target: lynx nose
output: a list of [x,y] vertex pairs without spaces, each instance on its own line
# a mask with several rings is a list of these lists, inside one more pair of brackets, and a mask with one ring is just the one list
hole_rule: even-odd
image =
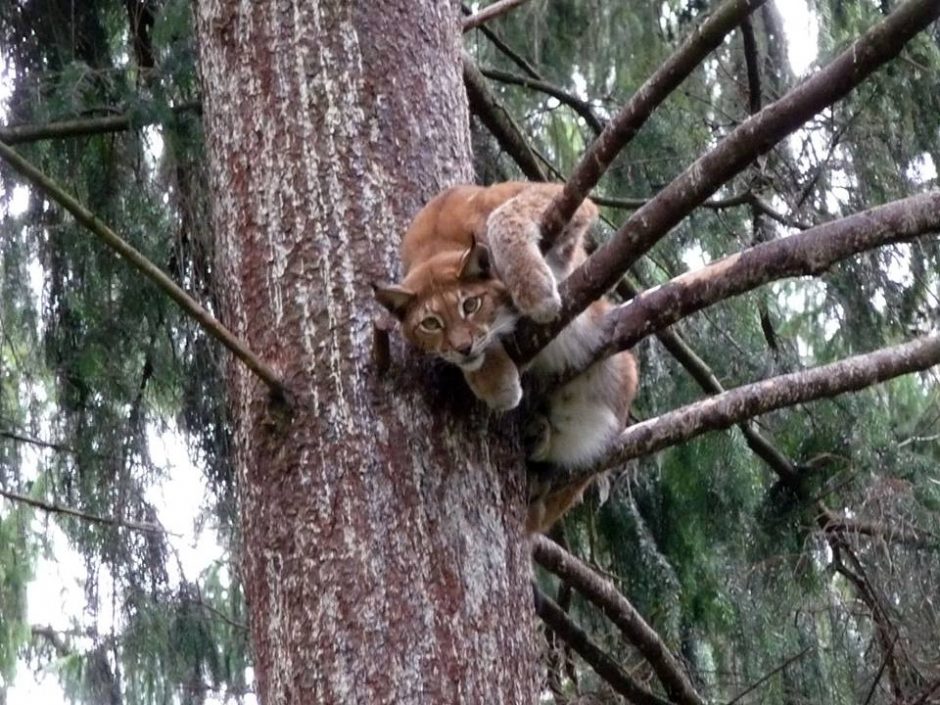
[[457,350],[462,356],[467,356],[471,353],[472,349],[472,342],[466,342],[457,346]]

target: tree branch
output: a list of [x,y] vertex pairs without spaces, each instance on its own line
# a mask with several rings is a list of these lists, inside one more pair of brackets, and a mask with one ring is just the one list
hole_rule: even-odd
[[722,41],[746,16],[767,0],[727,0],[706,19],[636,92],[587,150],[570,176],[563,191],[556,197],[542,216],[543,240],[546,248],[571,218],[587,194],[592,190],[608,167],[654,111]]
[[71,214],[80,223],[88,229],[172,299],[211,336],[224,345],[268,386],[274,398],[284,402],[287,398],[287,390],[275,371],[254,354],[242,341],[237,338],[203,307],[137,250],[124,241],[90,211],[7,145],[0,141],[0,156],[18,172]]
[[593,642],[588,635],[569,618],[551,598],[536,589],[536,613],[564,641],[572,647],[594,671],[630,702],[639,705],[670,705],[668,700],[659,697],[642,687],[620,668],[618,664]]
[[679,663],[654,629],[650,627],[629,601],[609,582],[601,578],[577,558],[543,535],[534,535],[532,544],[533,556],[538,563],[576,589],[602,610],[609,619],[620,628],[627,640],[635,646],[652,667],[671,700],[682,705],[703,705],[704,701],[694,688]]
[[501,148],[511,155],[527,177],[534,181],[546,181],[546,177],[533,151],[526,142],[521,130],[510,115],[494,96],[487,86],[483,76],[469,55],[463,53],[463,76],[470,109],[496,138]]
[[700,435],[710,430],[723,429],[744,420],[780,408],[861,389],[886,380],[940,364],[940,336],[927,336],[907,343],[848,358],[841,361],[799,372],[782,375],[737,388],[694,403],[631,426],[621,433],[616,449],[594,468],[571,477],[571,481],[593,474],[605,467],[654,452]]
[[492,19],[505,13],[519,5],[522,4],[528,0],[498,0],[475,14],[463,19],[462,26],[462,31],[465,33],[483,24]]
[[[506,340],[506,348],[518,363],[527,362],[585,307],[612,286],[628,268],[674,226],[725,182],[819,111],[843,97],[880,66],[898,54],[906,42],[940,16],[940,4],[933,0],[907,0],[887,18],[873,27],[823,69],[743,123],[709,152],[700,158],[648,203],[633,214],[608,243],[594,254],[560,286],[563,305],[560,317],[550,324],[540,326],[527,319],[522,320],[512,338]],[[585,193],[594,182],[576,184],[572,178],[570,193]],[[553,218],[551,228],[567,221]],[[566,204],[568,199],[563,192],[561,198]],[[584,158],[592,158],[592,148]]]
[[840,260],[867,250],[916,237],[940,229],[940,191],[930,191],[818,226],[792,236],[760,244],[678,277],[661,286],[643,293],[608,313],[603,322],[606,334],[591,357],[592,361],[630,347],[643,338],[717,302],[753,289],[770,281],[793,276],[819,274]]
[[594,112],[589,102],[585,101],[557,86],[546,81],[525,76],[521,76],[508,72],[490,68],[480,68],[482,76],[504,83],[521,86],[539,91],[555,98],[572,109],[583,118],[591,130],[596,134],[600,134],[603,129],[603,125]]
[[[130,129],[160,122],[160,118],[154,115],[134,115],[123,114],[101,117],[59,121],[37,125],[28,124],[0,127],[0,141],[10,145],[37,141],[47,139],[67,138],[124,131]],[[178,115],[185,112],[201,113],[201,103],[194,101],[171,107],[173,114]]]
[[75,517],[89,522],[129,529],[142,532],[166,534],[170,533],[160,525],[123,520],[95,515],[62,505],[46,502],[15,492],[0,489],[0,496],[12,501],[23,503],[48,513],[62,514]]

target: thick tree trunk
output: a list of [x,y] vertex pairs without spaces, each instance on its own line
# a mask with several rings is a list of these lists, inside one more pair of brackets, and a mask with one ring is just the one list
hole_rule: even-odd
[[522,533],[525,499],[519,452],[501,431],[507,423],[486,416],[456,376],[396,351],[392,370],[380,375],[371,362],[372,281],[396,277],[398,237],[419,206],[441,187],[471,178],[466,102],[461,81],[459,4],[424,0],[238,3],[233,0],[203,0],[196,9],[213,193],[223,320],[281,374],[294,395],[292,419],[285,419],[267,404],[266,387],[239,365],[231,368],[229,394],[234,416],[241,498],[243,574],[249,604],[258,688],[263,703],[531,703],[537,692],[528,550]]

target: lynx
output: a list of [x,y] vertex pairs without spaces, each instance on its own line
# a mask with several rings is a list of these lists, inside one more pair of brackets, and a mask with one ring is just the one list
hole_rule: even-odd
[[[474,394],[497,412],[516,408],[522,397],[520,372],[503,347],[501,338],[511,333],[520,315],[544,323],[557,318],[561,305],[557,284],[587,257],[581,240],[598,213],[593,203],[585,201],[545,255],[540,252],[539,216],[562,187],[558,185],[509,182],[486,187],[467,185],[451,187],[431,200],[416,216],[401,242],[401,258],[406,274],[398,285],[376,287],[376,299],[399,319],[403,336],[413,345],[458,366]],[[549,391],[527,424],[526,435],[530,461],[568,469],[587,468],[607,451],[626,423],[637,384],[636,361],[630,352],[623,352],[598,362],[560,388]],[[569,369],[582,366],[600,331],[599,322],[612,305],[605,300],[595,301],[531,361],[525,372],[546,384]],[[538,490],[530,505],[527,530],[544,531],[573,504],[578,501],[589,480],[554,491]]]

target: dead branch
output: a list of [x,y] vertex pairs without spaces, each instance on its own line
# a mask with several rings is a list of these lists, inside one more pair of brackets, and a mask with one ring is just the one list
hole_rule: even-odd
[[748,291],[773,280],[802,275],[818,275],[840,260],[864,251],[940,230],[940,191],[930,191],[818,226],[792,236],[760,244],[678,277],[663,286],[647,291],[609,312],[604,323],[607,334],[592,357],[592,361],[630,347],[651,333],[665,328],[693,313],[732,296]]
[[483,24],[492,19],[505,13],[519,5],[522,4],[528,0],[498,0],[475,14],[465,18],[462,23],[462,31],[465,33]]
[[630,702],[639,705],[669,705],[669,701],[654,694],[642,687],[620,668],[618,664],[591,640],[589,636],[567,616],[551,598],[536,589],[536,613],[564,641],[573,648],[595,672]]
[[552,202],[542,217],[543,240],[547,247],[570,219],[586,196],[596,185],[607,168],[654,111],[729,33],[751,12],[766,0],[727,0],[707,18],[636,92],[627,103],[607,125],[601,135],[592,143],[570,175],[564,190]]
[[620,628],[627,640],[635,646],[652,667],[671,700],[682,705],[703,705],[704,701],[695,690],[680,664],[656,632],[625,597],[609,582],[603,579],[577,558],[543,535],[534,535],[532,544],[533,556],[538,563],[571,585],[602,610],[607,617]]
[[740,387],[688,405],[629,427],[621,435],[616,449],[594,469],[581,473],[582,477],[614,464],[645,455],[695,437],[708,431],[727,428],[746,419],[777,409],[861,389],[886,380],[940,364],[940,336],[927,336],[910,342],[847,358],[841,361],[799,372],[782,375]]
[[501,148],[511,155],[527,177],[534,181],[546,181],[546,177],[533,150],[528,145],[521,130],[506,110],[492,94],[470,55],[463,53],[463,76],[470,109],[496,138]]
[[770,678],[777,673],[785,669],[794,662],[798,660],[811,650],[812,646],[808,646],[801,651],[785,660],[784,662],[767,673],[751,685],[731,699],[726,705],[732,705],[740,700],[744,697],[758,688]]
[[[12,145],[48,139],[68,138],[125,131],[135,128],[160,122],[159,116],[140,117],[123,114],[102,117],[57,121],[38,125],[29,124],[0,127],[0,142]],[[187,102],[170,108],[175,115],[191,112],[197,115],[201,113],[201,102]]]
[[122,239],[85,207],[6,144],[0,141],[0,156],[20,174],[66,210],[78,221],[177,303],[183,311],[200,325],[204,331],[224,345],[268,386],[274,398],[284,402],[287,398],[287,389],[275,371],[250,350],[245,343],[238,339],[213,316],[148,259]]
[[[632,264],[690,212],[754,159],[764,153],[818,112],[846,95],[875,70],[898,54],[906,42],[940,16],[940,4],[933,0],[907,0],[883,21],[874,26],[824,68],[746,121],[725,138],[712,150],[697,160],[647,204],[634,213],[607,244],[594,254],[560,286],[563,307],[560,317],[550,324],[540,326],[528,320],[521,321],[514,336],[506,341],[506,348],[517,362],[527,362],[585,307],[611,287]],[[593,182],[577,183],[573,176],[566,192],[584,194]],[[552,227],[568,222],[561,217],[552,216]],[[563,193],[560,198],[567,204],[568,198]],[[592,158],[590,149],[584,159]]]
[[41,500],[11,491],[0,489],[0,496],[10,500],[28,505],[48,513],[61,514],[78,518],[90,522],[138,531],[152,533],[169,534],[162,526],[156,524],[144,523],[99,516],[54,503],[48,503]]
[[513,85],[517,85],[539,91],[556,99],[560,102],[568,106],[584,119],[588,126],[596,135],[602,133],[603,125],[594,112],[589,102],[581,99],[559,87],[546,81],[491,68],[480,68],[482,75],[492,80]]

